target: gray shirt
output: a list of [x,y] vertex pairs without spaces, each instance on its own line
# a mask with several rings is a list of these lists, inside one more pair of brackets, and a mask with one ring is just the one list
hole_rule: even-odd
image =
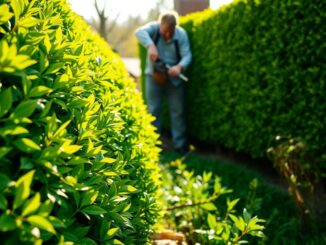
[[[192,57],[189,41],[186,31],[181,27],[177,26],[173,35],[170,41],[168,43],[160,34],[156,45],[160,59],[167,64],[172,65],[180,64],[184,69],[190,64]],[[147,49],[149,45],[154,44],[154,40],[152,39],[159,31],[160,26],[158,22],[151,22],[137,29],[135,33],[137,38],[142,45]],[[153,70],[153,63],[147,55],[145,74],[152,74]],[[176,86],[184,82],[178,77],[170,77],[170,81]],[[179,62],[177,52],[174,43],[176,39],[179,47],[179,52],[181,60]]]

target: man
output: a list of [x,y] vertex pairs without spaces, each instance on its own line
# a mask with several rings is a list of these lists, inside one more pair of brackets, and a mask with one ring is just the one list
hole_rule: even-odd
[[[137,29],[135,33],[137,38],[142,45],[147,49],[148,53],[147,61],[145,70],[146,78],[146,96],[149,112],[157,118],[153,123],[156,127],[159,133],[161,133],[161,108],[163,96],[166,95],[168,100],[171,125],[172,140],[175,150],[184,155],[188,150],[186,142],[186,129],[184,104],[185,90],[185,83],[179,76],[184,69],[190,64],[192,57],[188,37],[184,29],[178,26],[178,17],[177,13],[173,11],[169,11],[160,15],[158,22],[151,22]],[[160,85],[154,80],[153,73],[154,62],[161,60],[170,67],[167,72],[168,74],[168,80],[166,84]]]

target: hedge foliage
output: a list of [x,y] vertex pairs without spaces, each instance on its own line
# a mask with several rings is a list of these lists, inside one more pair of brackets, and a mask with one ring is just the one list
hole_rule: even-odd
[[44,243],[51,244],[146,244],[152,226],[155,222],[158,210],[156,202],[158,149],[156,145],[157,136],[151,124],[152,118],[147,112],[142,99],[133,82],[128,75],[119,57],[112,51],[99,36],[95,35],[80,17],[71,12],[70,7],[64,0],[0,0],[0,238],[2,244]]
[[193,62],[189,70],[191,79],[188,85],[187,113],[190,134],[195,138],[214,144],[218,143],[237,150],[249,153],[255,157],[264,156],[268,147],[272,145],[274,140],[277,135],[300,137],[306,142],[319,159],[326,147],[325,135],[326,105],[325,97],[326,85],[326,46],[325,42],[326,36],[325,14],[326,2],[322,0],[309,1],[301,0],[238,0],[215,11],[208,10],[185,16],[181,21],[181,25],[188,31],[193,53]]

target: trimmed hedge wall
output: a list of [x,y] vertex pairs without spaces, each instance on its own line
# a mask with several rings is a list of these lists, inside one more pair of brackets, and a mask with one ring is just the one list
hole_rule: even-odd
[[158,207],[155,200],[158,181],[157,166],[159,149],[155,145],[158,137],[151,125],[152,117],[147,114],[145,105],[134,83],[128,75],[120,59],[99,36],[95,35],[81,18],[71,12],[70,7],[64,0],[42,1],[30,0],[0,0],[0,238],[2,244],[23,244],[24,242],[36,244],[66,244],[71,241],[75,244],[146,244],[158,214]]
[[182,19],[181,24],[189,33],[194,58],[190,70],[191,80],[188,85],[188,98],[187,102],[189,131],[193,137],[211,143],[218,143],[237,150],[249,153],[255,157],[260,157],[265,155],[267,148],[271,146],[277,135],[291,135],[295,137],[301,137],[319,158],[325,151],[326,143],[325,139],[326,135],[326,103],[325,99],[326,83],[326,59],[326,33],[325,16],[326,2],[322,0],[309,1],[301,0],[292,1],[274,0],[243,0],[234,2],[215,11],[208,10],[186,16]]

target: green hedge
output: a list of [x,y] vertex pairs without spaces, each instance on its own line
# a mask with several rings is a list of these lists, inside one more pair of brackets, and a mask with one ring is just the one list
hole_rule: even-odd
[[326,86],[325,79],[326,62],[325,58],[326,48],[325,42],[326,36],[325,14],[326,2],[321,0],[312,1],[298,0],[294,1],[272,0],[238,0],[215,11],[206,11],[188,15],[182,19],[182,26],[188,31],[193,52],[193,62],[189,70],[191,79],[188,85],[187,113],[190,134],[195,138],[214,144],[218,143],[237,150],[247,152],[256,157],[265,156],[267,148],[271,146],[277,135],[300,137],[305,141],[318,158],[325,152],[326,143],[324,139],[326,135],[326,109],[325,96]]
[[30,0],[0,0],[0,238],[2,244],[44,243],[51,244],[67,244],[71,242],[78,244],[146,244],[158,214],[158,208],[156,202],[158,148],[155,148],[157,137],[151,124],[152,117],[148,115],[142,99],[133,82],[128,75],[120,59],[105,43],[99,36],[95,35],[80,17],[71,12],[70,7],[64,0],[42,1]]

